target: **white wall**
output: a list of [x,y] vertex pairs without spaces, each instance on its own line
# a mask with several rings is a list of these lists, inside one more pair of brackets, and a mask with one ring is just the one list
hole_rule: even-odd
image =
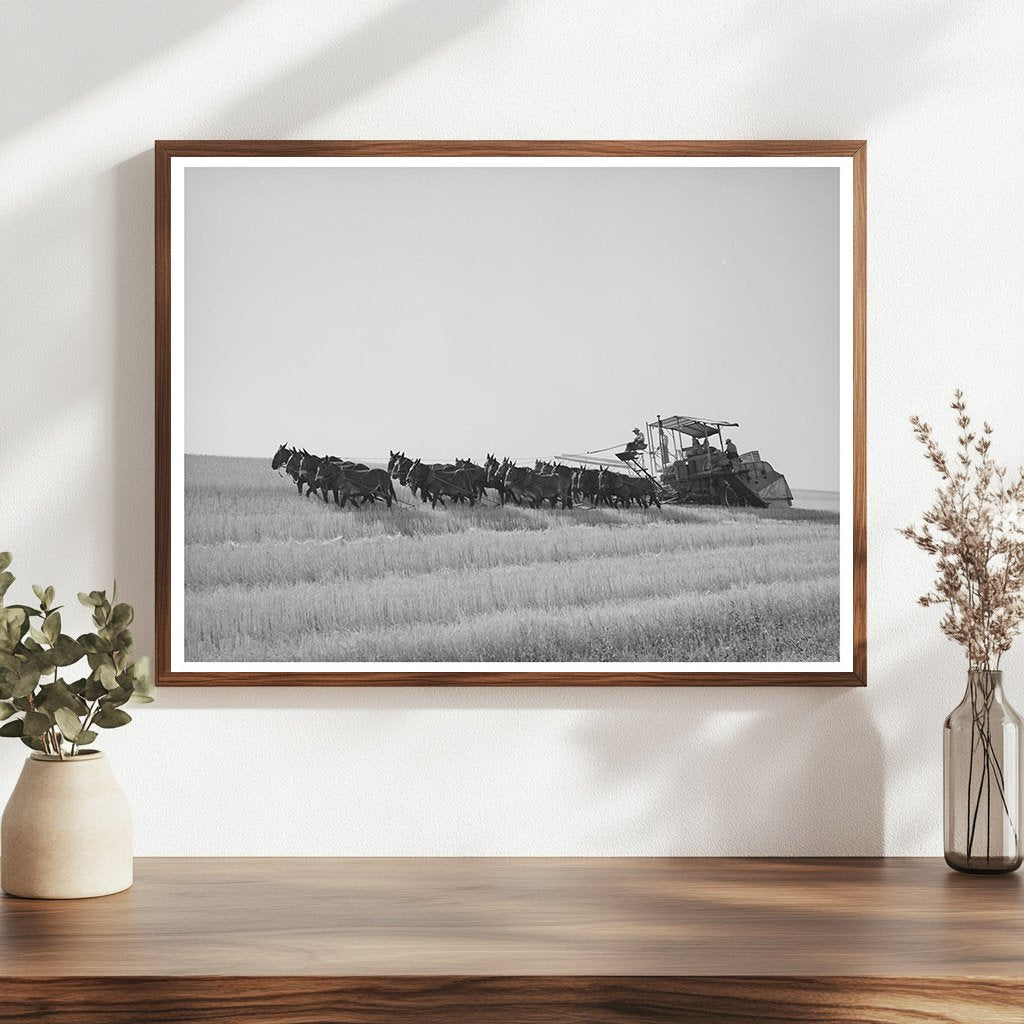
[[[963,663],[912,598],[928,579],[928,565],[894,531],[927,502],[932,482],[908,432],[907,416],[918,410],[936,422],[957,383],[997,426],[999,450],[1009,462],[1024,459],[1022,390],[1024,14],[1013,2],[566,2],[562,0],[412,0],[384,3],[200,0],[157,4],[12,0],[0,5],[0,305],[0,547],[13,549],[18,585],[53,581],[64,594],[101,586],[113,575],[139,610],[140,647],[152,646],[152,142],[153,138],[865,138],[869,140],[869,687],[865,690],[167,689],[129,728],[103,737],[135,810],[139,854],[934,854],[941,852],[941,720],[960,696]],[[25,749],[13,741],[0,746],[0,801],[13,784]],[[1024,709],[1024,663],[1019,652],[1008,661],[1011,697]]]

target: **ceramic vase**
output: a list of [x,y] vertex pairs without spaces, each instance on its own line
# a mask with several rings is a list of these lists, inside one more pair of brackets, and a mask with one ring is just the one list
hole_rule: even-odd
[[70,899],[108,895],[131,887],[133,879],[132,822],[128,805],[103,752],[91,751],[61,760],[54,756],[35,752],[25,762],[0,824],[0,887],[10,895],[43,899]]

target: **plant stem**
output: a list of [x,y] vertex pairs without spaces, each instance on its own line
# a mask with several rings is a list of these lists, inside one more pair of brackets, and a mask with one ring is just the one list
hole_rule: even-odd
[[[1017,825],[1006,798],[1004,775],[991,733],[990,715],[995,693],[991,684],[987,688],[980,681],[970,680],[972,707],[972,744],[968,778],[968,794],[967,805],[968,815],[966,855],[970,859],[974,849],[979,821],[982,797],[986,799],[986,814],[985,857],[987,862],[991,859],[992,811],[991,788],[994,780],[1007,823],[1013,835],[1015,846],[1018,841]],[[980,745],[984,761],[978,779],[977,791],[973,793],[973,777],[974,759]]]
[[[58,756],[61,761],[65,761],[63,750],[63,737],[58,734],[55,727],[51,727],[50,731],[54,732],[54,739],[57,749]],[[59,667],[55,665],[53,682],[56,683],[58,677]]]
[[[986,788],[986,861],[990,860],[991,852],[991,775],[988,776]],[[988,748],[986,748],[987,765],[991,763],[991,757],[988,752]]]
[[981,794],[985,784],[985,780],[988,769],[988,759],[986,754],[985,764],[979,777],[978,792],[970,825],[967,852],[968,860],[972,854],[973,843],[976,836],[977,821],[981,803]]
[[987,756],[989,757],[997,787],[1006,816],[1014,835],[1015,843],[1017,838],[1017,832],[1016,827],[1013,821],[1013,816],[1008,806],[1005,795],[1002,770],[999,763],[999,759],[994,750],[991,744],[991,740],[989,737],[986,747]]
[[[967,799],[966,804],[969,816],[975,754],[978,741],[975,737],[978,726],[977,716],[972,713],[972,740],[967,785]],[[972,840],[972,836],[969,817],[968,819],[967,854],[969,857]],[[974,683],[972,680],[969,684],[972,690],[972,705],[973,703],[973,695]]]

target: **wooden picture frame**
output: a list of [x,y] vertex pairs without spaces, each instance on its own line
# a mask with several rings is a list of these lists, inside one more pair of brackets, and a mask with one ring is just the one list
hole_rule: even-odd
[[[156,639],[158,685],[217,686],[343,685],[347,686],[502,685],[560,686],[796,685],[858,686],[866,684],[866,181],[866,144],[861,141],[158,141],[155,145],[155,227]],[[172,527],[179,528],[173,501],[184,492],[172,463],[180,423],[174,415],[181,399],[175,388],[175,339],[184,310],[174,275],[184,228],[176,205],[176,168],[248,162],[354,161],[410,160],[424,161],[532,161],[536,166],[560,160],[581,167],[585,162],[616,161],[623,166],[640,166],[646,161],[705,161],[710,167],[735,161],[770,161],[772,166],[817,166],[833,162],[845,184],[840,190],[838,234],[846,284],[841,288],[839,336],[846,335],[845,355],[839,362],[849,422],[840,422],[840,460],[844,466],[842,537],[839,605],[842,611],[840,654],[834,665],[813,669],[733,666],[721,671],[714,667],[661,669],[649,664],[639,671],[610,662],[582,669],[503,667],[491,672],[482,666],[383,670],[288,667],[280,672],[264,663],[228,668],[175,657],[175,644],[183,645],[184,613],[175,621],[174,605],[183,591],[184,554],[172,544]],[[662,448],[662,467],[669,464]]]

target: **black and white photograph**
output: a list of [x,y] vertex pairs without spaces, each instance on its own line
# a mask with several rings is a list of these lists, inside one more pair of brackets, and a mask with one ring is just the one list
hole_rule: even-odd
[[172,168],[171,371],[171,668],[182,672],[680,672],[850,672],[853,646],[853,409],[850,161],[842,158],[196,158],[176,159]]

